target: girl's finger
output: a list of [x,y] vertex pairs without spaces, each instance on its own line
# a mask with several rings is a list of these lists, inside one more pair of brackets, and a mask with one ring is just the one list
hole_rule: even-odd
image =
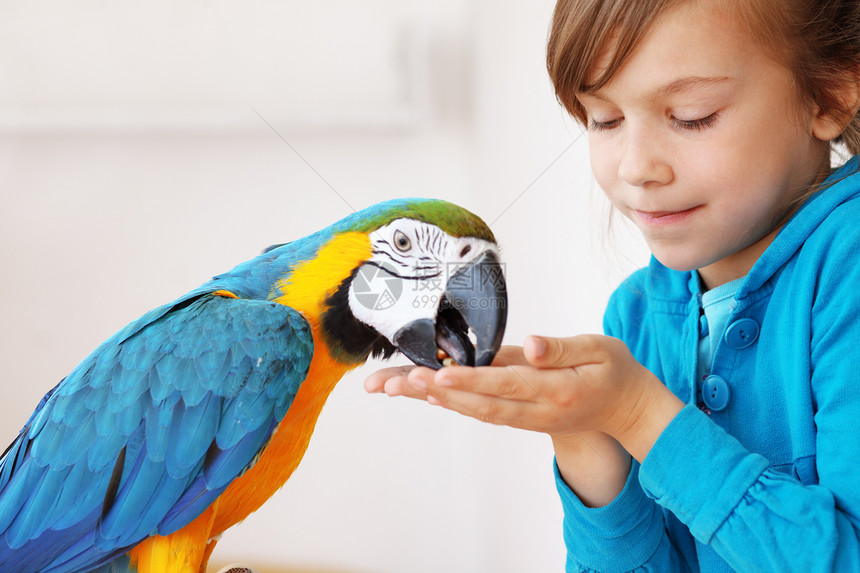
[[564,368],[605,361],[605,353],[608,337],[588,334],[561,338],[534,336],[529,336],[524,343],[524,354],[529,363],[540,368]]
[[386,381],[395,377],[403,377],[407,376],[410,370],[414,368],[413,366],[398,366],[385,368],[375,372],[369,376],[364,383],[365,390],[370,393],[374,393],[383,392]]
[[401,396],[420,399],[426,399],[426,392],[418,389],[409,382],[409,374],[418,368],[411,366],[402,366],[383,369],[369,376],[365,383],[365,388],[368,392],[375,393],[384,393],[392,397]]
[[422,399],[426,399],[426,392],[416,391],[415,387],[410,384],[407,376],[396,376],[386,380],[383,392],[391,397],[397,397],[401,396],[406,397]]
[[515,365],[507,367],[482,367],[478,368],[456,367],[445,368],[438,371],[432,381],[432,387],[452,388],[457,390],[512,400],[527,401],[535,401],[541,399],[543,394],[549,394],[554,386],[561,380],[564,373],[551,370],[544,371],[528,366]]
[[522,365],[527,365],[528,363],[523,352],[523,348],[518,346],[502,346],[494,358],[492,365],[495,366],[508,366],[517,364]]

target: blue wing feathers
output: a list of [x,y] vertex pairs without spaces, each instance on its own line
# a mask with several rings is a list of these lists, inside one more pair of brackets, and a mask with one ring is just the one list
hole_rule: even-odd
[[229,484],[225,484],[218,488],[209,488],[202,475],[198,475],[177,501],[172,506],[158,526],[158,534],[167,535],[176,531],[195,518],[213,502],[226,488]]
[[95,425],[95,414],[91,411],[89,416],[84,419],[80,425],[72,427],[61,424],[63,438],[55,450],[47,454],[43,461],[59,467],[64,467],[76,462],[87,453],[97,440],[97,435]]
[[[24,438],[24,430],[22,434],[9,446],[4,454],[0,463],[0,491],[4,490],[9,482],[15,474],[16,469],[20,467],[26,458],[27,452],[29,445],[29,441]],[[0,504],[0,515],[3,515],[3,506]],[[0,516],[0,524],[2,524],[2,519]]]
[[78,496],[74,503],[70,505],[68,512],[58,517],[50,528],[55,530],[73,527],[91,513],[95,508],[100,510],[109,481],[110,476],[109,472],[94,472],[88,471],[83,484],[78,490]]
[[[145,368],[129,367],[120,362],[115,364],[111,378],[113,382],[111,385],[111,391],[118,397],[126,397],[126,400],[117,400],[117,406],[133,399],[136,400],[147,388],[142,382],[147,375],[151,364]],[[123,355],[129,354],[124,352]]]
[[137,428],[140,424],[145,412],[145,400],[139,399],[124,409],[117,412],[115,417],[116,429],[121,435],[126,436],[131,435]]
[[171,384],[169,378],[163,380],[154,367],[147,374],[147,378],[141,383],[148,387],[151,402],[156,404],[161,403],[169,397],[173,393],[175,389]]
[[135,461],[130,474],[137,477],[133,480],[128,480],[121,485],[110,511],[103,515],[99,525],[101,535],[107,539],[119,539],[125,544],[130,543],[156,531],[159,522],[181,496],[189,480],[172,478],[165,473],[162,464],[150,460],[143,449]]
[[169,475],[176,477],[185,477],[196,464],[204,458],[219,425],[221,412],[220,401],[212,397],[211,392],[206,399],[192,406],[186,406],[178,413],[177,418],[171,426],[168,439],[171,446],[167,451],[165,467]]
[[200,381],[200,387],[205,390],[212,390],[217,380],[224,380],[229,372],[231,365],[231,354],[229,348],[208,349],[201,353],[195,361],[197,379]]
[[208,487],[216,489],[224,486],[237,476],[242,474],[248,467],[249,463],[241,453],[247,451],[259,451],[271,435],[273,426],[260,426],[256,430],[246,433],[235,446],[228,449],[222,449],[217,446],[213,446],[208,455],[202,471]]
[[170,436],[171,420],[181,412],[182,406],[179,394],[175,393],[171,398],[167,399],[160,405],[152,405],[146,415],[146,425],[147,455],[154,461],[161,463],[165,462],[170,444]]
[[72,510],[77,507],[80,501],[84,497],[81,493],[91,486],[90,480],[92,475],[89,469],[83,464],[77,464],[71,468],[65,480],[62,485],[59,498],[53,512],[46,516],[46,520],[52,524],[56,528],[63,518],[71,514]]
[[126,556],[117,559],[90,571],[90,573],[128,573],[132,571],[129,558]]
[[17,471],[5,489],[3,502],[0,506],[0,524],[3,530],[7,530],[19,515],[29,496],[40,479],[43,469],[30,459],[25,461]]
[[[272,302],[213,297],[200,290],[171,305],[156,309],[117,333],[83,361],[64,381],[46,395],[17,439],[0,458],[0,571],[75,571],[104,565],[145,537],[177,530],[195,518],[239,475],[251,465],[286,412],[307,372],[314,347],[308,323],[296,311]],[[126,454],[111,505],[103,506],[119,452],[125,446]]]
[[39,528],[43,523],[45,514],[49,512],[57,500],[62,483],[62,479],[68,474],[68,468],[59,471],[47,470],[42,470],[32,486],[31,493],[20,510],[19,515],[6,532],[9,545],[14,548],[21,547],[32,537],[44,532],[45,527]]

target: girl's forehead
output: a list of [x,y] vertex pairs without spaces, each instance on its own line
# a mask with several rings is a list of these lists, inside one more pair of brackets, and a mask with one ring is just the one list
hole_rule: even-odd
[[598,95],[611,90],[615,83],[633,83],[665,92],[677,91],[691,83],[713,82],[718,79],[734,77],[749,70],[751,62],[763,51],[747,28],[718,7],[717,2],[686,1],[669,7],[658,15],[621,66],[610,77],[606,77],[620,44],[624,41],[622,31],[618,28],[610,35],[589,69],[585,84],[597,89],[586,88],[583,92]]

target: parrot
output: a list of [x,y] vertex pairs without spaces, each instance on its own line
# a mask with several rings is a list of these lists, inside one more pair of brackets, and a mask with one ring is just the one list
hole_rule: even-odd
[[468,366],[489,366],[501,345],[507,317],[507,293],[499,250],[491,229],[475,214],[442,199],[391,199],[353,213],[317,233],[270,248],[174,300],[143,315],[103,342],[43,397],[21,431],[0,458],[0,571],[10,573],[123,572],[146,573],[203,573],[222,532],[245,519],[281,487],[300,463],[323,405],[339,378],[371,357],[389,358],[399,351],[415,364],[437,369],[452,362]]

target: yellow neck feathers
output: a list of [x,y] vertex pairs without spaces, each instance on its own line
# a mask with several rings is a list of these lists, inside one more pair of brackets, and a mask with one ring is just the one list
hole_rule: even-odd
[[334,236],[331,240],[322,247],[315,258],[304,262],[295,267],[289,277],[281,280],[276,286],[281,295],[276,297],[275,301],[293,308],[300,312],[310,323],[315,330],[318,325],[320,317],[325,308],[325,300],[334,293],[342,282],[363,262],[370,258],[372,249],[369,237],[364,233],[350,232]]

